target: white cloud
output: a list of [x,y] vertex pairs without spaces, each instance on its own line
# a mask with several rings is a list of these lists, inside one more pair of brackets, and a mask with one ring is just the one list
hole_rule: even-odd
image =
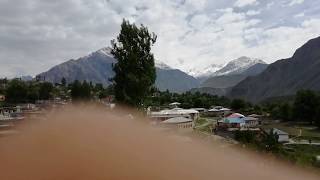
[[251,16],[253,16],[258,15],[262,12],[258,10],[250,10],[246,12],[246,15]]
[[266,6],[268,10],[269,9],[276,4],[274,3],[276,2],[271,1],[273,2],[269,2]]
[[[299,9],[299,7],[282,9],[277,0],[269,0],[269,10],[267,3],[260,1],[259,6],[256,1],[238,2],[241,8],[234,7],[234,1],[217,0],[213,1],[207,0],[110,0],[71,0],[52,1],[48,0],[16,0],[4,1],[0,0],[0,76],[12,76],[27,74],[35,75],[46,70],[52,66],[72,58],[78,58],[102,47],[110,45],[110,40],[117,36],[122,19],[126,18],[138,24],[143,24],[158,35],[158,39],[153,49],[156,58],[176,68],[187,69],[204,67],[214,63],[220,64],[244,55],[260,58],[270,62],[291,56],[296,48],[297,48],[309,39],[320,35],[319,14],[312,14],[306,9]],[[313,7],[320,6],[319,1],[306,1]],[[302,12],[307,12],[308,16],[299,15],[299,18],[291,18]]]
[[257,5],[259,2],[256,0],[237,0],[234,5],[238,7],[244,7],[250,5]]
[[305,13],[301,12],[303,13],[296,14],[294,17],[296,18],[300,18],[305,16]]
[[289,6],[292,6],[304,3],[305,0],[291,0],[291,3],[290,1]]

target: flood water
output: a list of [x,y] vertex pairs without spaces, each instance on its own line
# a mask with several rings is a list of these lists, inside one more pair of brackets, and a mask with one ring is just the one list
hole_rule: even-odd
[[207,145],[194,139],[187,141],[180,139],[149,126],[146,121],[138,117],[134,119],[127,118],[128,111],[109,112],[101,108],[89,106],[71,106],[47,115],[47,120],[28,121],[17,129],[20,133],[0,138],[0,180],[41,180],[74,179],[80,180],[131,179],[143,180],[162,179],[175,180],[179,179],[202,180],[206,179],[227,180],[278,180],[319,180],[320,176],[312,171],[303,169],[279,162],[271,158],[263,157],[259,155],[228,147],[223,148],[219,145]]

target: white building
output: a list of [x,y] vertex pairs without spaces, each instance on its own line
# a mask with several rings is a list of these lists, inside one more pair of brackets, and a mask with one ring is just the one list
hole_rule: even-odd
[[167,120],[171,118],[182,117],[191,119],[193,121],[199,118],[199,112],[193,109],[185,109],[179,108],[175,108],[173,109],[169,109],[163,110],[156,112],[151,112],[150,111],[149,116],[152,120],[163,121]]
[[225,108],[221,106],[217,106],[209,110],[208,111],[209,115],[214,116],[224,116],[231,113],[232,110],[228,108]]
[[277,134],[278,136],[278,142],[289,142],[289,134],[285,132],[275,128],[272,129],[273,134]]
[[161,122],[160,124],[164,125],[165,126],[173,127],[184,128],[192,128],[194,124],[192,119],[183,117],[173,117],[175,118],[171,118]]
[[182,104],[178,102],[172,102],[174,103],[170,103],[169,106],[172,108],[177,108]]

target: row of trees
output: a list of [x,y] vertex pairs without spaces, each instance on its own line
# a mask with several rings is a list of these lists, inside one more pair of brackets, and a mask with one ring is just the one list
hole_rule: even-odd
[[285,102],[287,101],[281,102],[277,101],[277,102],[264,105],[268,110],[273,118],[288,121],[295,121],[306,122],[312,124],[316,124],[320,127],[320,97],[319,93],[309,90],[301,90],[296,93],[296,94],[293,101]]
[[51,83],[45,82],[40,83],[38,82],[25,82],[18,79],[13,79],[15,80],[8,81],[5,88],[2,90],[6,96],[6,102],[11,103],[31,102],[35,102],[37,100],[41,99],[46,100],[52,97],[52,94],[54,87]]
[[157,91],[155,91],[152,96],[147,97],[144,101],[144,106],[158,106],[156,107],[165,106],[169,106],[167,105],[173,102],[177,102],[181,103],[181,107],[184,108],[193,108],[198,107],[209,108],[214,105],[230,106],[230,101],[229,99],[225,97],[221,97],[213,95],[208,94],[192,93],[188,92],[180,94],[176,93],[171,93],[168,91],[163,92]]
[[81,82],[77,80],[74,81],[74,82],[68,85],[68,90],[70,91],[70,95],[73,100],[89,100],[93,98],[97,98],[101,99],[107,97],[108,95],[112,95],[114,94],[113,87],[112,85],[106,88],[101,84],[99,83],[97,84],[89,83],[86,81]]
[[73,83],[67,84],[64,78],[63,78],[60,83],[53,84],[49,82],[29,81],[23,81],[19,79],[8,80],[6,79],[0,79],[0,94],[6,95],[6,103],[10,104],[23,103],[33,103],[38,100],[49,100],[58,97],[63,99],[67,99],[71,98],[74,100],[89,100],[93,98],[103,98],[113,93],[112,86],[106,88],[101,84],[97,84],[89,83],[85,81],[81,82],[76,80]]

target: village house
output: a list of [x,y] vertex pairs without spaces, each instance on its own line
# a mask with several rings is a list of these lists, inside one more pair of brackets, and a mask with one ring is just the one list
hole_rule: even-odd
[[213,107],[213,108],[208,110],[208,114],[209,116],[218,117],[223,117],[231,113],[231,109],[222,107],[223,106],[215,106],[217,107]]
[[204,108],[191,108],[199,112],[200,113],[206,113],[208,110]]
[[24,118],[22,114],[21,107],[19,106],[16,107],[0,108],[0,121],[9,121],[20,120],[24,119]]
[[192,119],[183,117],[173,117],[175,118],[171,118],[161,122],[160,124],[167,127],[174,127],[187,129],[185,128],[193,128],[194,124]]
[[188,118],[194,121],[195,120],[199,118],[199,112],[193,109],[186,109],[178,108],[175,108],[171,109],[167,109],[156,112],[149,112],[148,114],[149,116],[152,120],[161,121],[159,122],[167,120],[171,118],[179,117],[183,117]]
[[254,128],[261,124],[259,119],[257,118],[251,117],[247,116],[249,117],[245,117],[244,120],[245,124],[244,125],[245,128]]
[[182,104],[178,102],[172,102],[174,103],[170,103],[169,106],[171,108],[177,108]]
[[239,113],[234,113],[230,115],[220,120],[219,120],[217,125],[219,128],[226,129],[245,129],[256,128],[259,124],[259,118],[247,117]]
[[272,133],[277,135],[278,137],[278,142],[282,142],[281,143],[285,142],[289,142],[289,134],[283,131],[276,128],[273,128],[272,131]]

